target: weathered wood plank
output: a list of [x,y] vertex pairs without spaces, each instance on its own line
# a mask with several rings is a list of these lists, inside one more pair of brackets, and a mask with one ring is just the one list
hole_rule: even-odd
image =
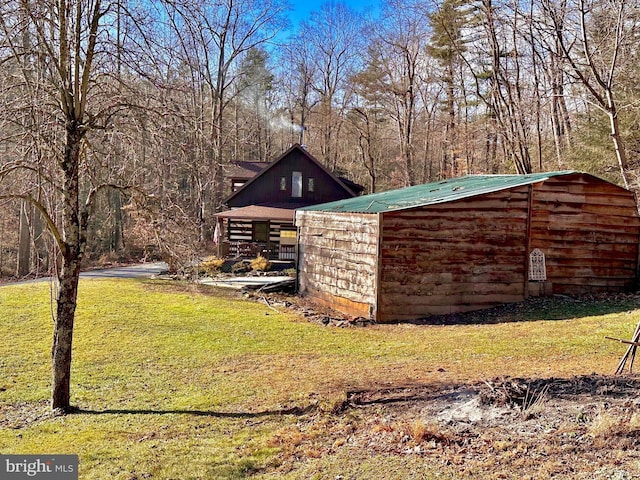
[[478,270],[477,274],[474,268],[462,270],[443,272],[438,266],[434,267],[432,272],[422,271],[409,275],[407,271],[403,269],[388,268],[383,274],[386,282],[398,282],[402,284],[411,283],[423,285],[436,285],[444,283],[462,283],[472,278],[474,282],[483,283],[515,283],[524,280],[524,268],[520,266],[509,265],[509,269],[505,271],[501,271],[493,268],[489,271]]
[[332,294],[320,289],[310,288],[304,294],[305,297],[320,305],[327,307],[334,310],[338,310],[353,317],[372,318],[373,305],[366,302],[349,299],[336,294]]
[[593,184],[585,183],[581,184],[556,182],[557,183],[546,182],[536,188],[536,192],[540,192],[544,191],[549,192],[556,192],[576,194],[589,194],[590,196],[605,195],[618,196],[628,198],[632,197],[632,194],[628,191],[622,190],[605,183]]
[[375,282],[375,275],[369,275],[356,272],[344,271],[337,274],[333,271],[309,270],[304,273],[305,277],[312,281],[329,285],[333,285],[337,286],[343,283],[347,285],[350,290],[362,291],[360,287],[371,288]]
[[524,294],[524,279],[522,276],[518,282],[510,283],[492,282],[494,283],[469,282],[433,284],[423,284],[412,282],[408,283],[384,281],[380,284],[385,296],[390,295],[389,299],[398,295],[404,299],[416,297],[416,302],[426,301],[422,297],[461,295],[467,296],[497,294],[506,295]]
[[611,195],[615,195],[632,198],[633,194],[629,191],[610,183],[602,181],[578,181],[574,178],[567,181],[560,179],[551,179],[541,184],[538,184],[535,189],[537,191],[560,191],[570,193],[587,193],[592,195],[596,195],[600,193],[605,193]]
[[387,214],[384,217],[383,222],[400,221],[412,222],[422,219],[425,221],[436,218],[445,219],[478,219],[476,220],[488,219],[505,220],[521,218],[526,218],[526,210],[523,208],[517,208],[501,210],[495,208],[484,210],[477,210],[473,209],[471,214],[470,212],[471,206],[469,209],[449,210],[441,209],[437,210],[433,209],[426,209],[413,211],[393,212],[395,215]]
[[629,281],[624,283],[612,284],[604,285],[600,284],[596,285],[582,284],[574,284],[559,282],[554,285],[553,289],[555,294],[577,295],[591,293],[596,293],[612,291],[625,291],[631,289],[634,283]]
[[307,276],[304,280],[300,282],[300,292],[304,294],[306,292],[312,290],[324,291],[324,292],[354,301],[373,304],[375,300],[375,295],[373,295],[373,289],[344,289],[337,280],[332,279],[331,283],[327,283],[318,280],[312,276]]
[[559,242],[563,242],[567,244],[575,242],[582,242],[618,244],[625,243],[633,244],[638,242],[638,235],[633,234],[592,231],[575,231],[568,235],[565,230],[557,229],[553,226],[549,226],[547,231],[537,230],[532,239],[532,243],[540,239],[554,239]]
[[500,249],[490,245],[485,246],[481,245],[477,245],[472,249],[453,253],[451,249],[443,248],[439,250],[434,249],[426,251],[418,252],[412,249],[397,249],[383,250],[382,255],[383,265],[417,265],[421,269],[428,268],[430,264],[443,266],[456,265],[468,265],[472,268],[480,267],[486,265],[494,265],[503,264],[510,265],[515,264],[513,257],[519,254],[524,255],[524,246],[511,248]]
[[637,207],[633,205],[622,207],[619,206],[614,208],[608,205],[596,205],[588,203],[582,204],[563,204],[553,201],[545,202],[535,201],[534,206],[536,212],[563,213],[568,214],[576,214],[585,213],[604,216],[633,217],[638,217],[638,212]]
[[534,218],[534,223],[539,224],[550,223],[566,225],[578,228],[621,228],[624,230],[633,230],[637,231],[640,224],[640,218],[627,216],[599,215],[589,213],[573,214],[553,213],[546,211],[537,211]]
[[547,265],[547,272],[548,278],[552,278],[555,284],[555,277],[589,278],[595,277],[604,279],[621,278],[632,278],[635,271],[635,265],[630,264],[629,268],[610,268],[599,266],[586,265],[582,266],[574,265],[557,265],[550,261]]
[[[377,245],[361,244],[354,246],[353,250],[347,249],[340,249],[320,246],[307,244],[300,244],[300,252],[306,255],[314,255],[328,259],[347,259],[351,258],[358,263],[369,263],[366,259],[371,257],[375,257],[377,253]],[[358,257],[358,259],[353,259],[353,257]]]
[[551,250],[557,252],[561,255],[569,254],[575,251],[577,256],[584,254],[602,255],[604,259],[608,253],[616,253],[632,255],[637,251],[638,245],[634,242],[628,243],[600,244],[596,244],[592,242],[582,242],[573,240],[569,243],[565,242],[560,243],[557,238],[548,237],[546,238],[537,238],[534,244],[533,242],[530,248],[539,248],[543,250]]
[[[602,256],[605,258],[598,258],[587,256],[575,257],[570,257],[554,254],[546,257],[547,265],[553,266],[558,265],[562,265],[576,267],[603,267],[613,269],[620,269],[631,270],[635,269],[636,260],[635,257],[629,256],[615,258],[615,256]],[[572,260],[569,262],[564,260],[568,258]]]
[[337,230],[339,231],[347,229],[351,231],[361,231],[367,233],[377,232],[377,216],[374,214],[360,214],[332,213],[304,211],[299,211],[296,215],[296,225],[302,229],[309,228],[320,228],[328,230]]
[[384,239],[383,246],[383,251],[387,250],[390,255],[393,251],[406,250],[411,250],[416,253],[435,251],[440,251],[446,253],[454,254],[454,249],[458,249],[463,253],[468,250],[473,251],[501,250],[514,248],[524,250],[525,232],[521,231],[516,234],[511,234],[499,232],[494,234],[489,234],[474,236],[466,236],[461,232],[457,235],[453,234],[441,235],[434,231],[433,238],[430,233],[429,238],[419,239],[417,235],[407,236],[397,236],[390,234]]
[[458,237],[462,235],[468,238],[472,238],[485,235],[493,235],[500,234],[505,235],[520,234],[524,235],[526,224],[526,219],[518,219],[518,221],[512,222],[505,224],[498,223],[484,224],[460,221],[457,225],[455,222],[448,223],[440,222],[435,224],[425,223],[421,223],[401,225],[385,225],[385,232],[383,240],[392,240],[396,238],[416,237],[421,238],[445,238],[450,236],[454,236]]
[[615,196],[611,195],[591,196],[584,194],[565,193],[552,191],[536,191],[534,198],[534,202],[550,202],[570,204],[583,204],[588,203],[594,205],[605,205],[611,207],[629,207],[630,205],[629,199],[625,197]]

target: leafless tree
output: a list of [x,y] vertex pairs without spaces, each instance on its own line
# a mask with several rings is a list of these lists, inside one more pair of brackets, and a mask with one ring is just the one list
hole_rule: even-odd
[[319,11],[313,12],[309,21],[303,21],[295,41],[306,44],[310,54],[305,59],[311,61],[311,67],[305,70],[314,73],[312,86],[318,101],[315,111],[316,121],[314,126],[318,129],[320,136],[320,147],[322,158],[330,169],[336,170],[339,154],[336,148],[337,141],[349,104],[351,93],[348,88],[348,80],[355,72],[358,66],[362,35],[362,18],[344,2],[327,2],[322,4]]
[[566,66],[567,73],[587,91],[590,101],[606,115],[609,121],[610,133],[621,178],[626,188],[630,187],[630,167],[619,120],[618,91],[621,83],[619,77],[622,63],[632,52],[636,45],[630,34],[635,31],[638,17],[638,6],[627,0],[614,0],[607,2],[599,2],[590,0],[562,1],[541,0],[540,6],[545,15],[546,29],[541,25],[540,31],[546,32],[557,47],[557,53]]
[[223,195],[224,166],[230,162],[227,153],[232,142],[233,129],[227,127],[227,110],[233,98],[231,87],[237,79],[239,73],[238,64],[245,54],[273,39],[283,27],[284,4],[277,0],[225,0],[214,3],[188,0],[170,1],[162,0],[167,26],[177,40],[171,53],[177,56],[188,70],[194,94],[193,115],[201,133],[199,143],[203,144],[198,163],[200,167],[194,178],[198,184],[200,239],[205,240],[210,237],[209,220],[210,213],[220,208]]
[[[94,133],[111,128],[116,117],[132,106],[117,82],[114,57],[117,49],[113,45],[111,33],[114,29],[116,4],[100,0],[42,0],[35,2],[6,1],[0,8],[0,65],[11,78],[2,92],[2,98],[7,108],[0,115],[12,119],[11,137],[3,139],[9,147],[0,171],[2,197],[26,199],[38,211],[54,240],[60,255],[61,267],[57,275],[58,287],[52,350],[52,409],[65,413],[70,407],[70,379],[72,342],[80,267],[86,252],[88,226],[96,199],[101,192],[114,188],[126,188],[130,186],[111,183],[96,172],[102,167],[93,144]],[[37,178],[39,188],[17,182],[25,172]]]

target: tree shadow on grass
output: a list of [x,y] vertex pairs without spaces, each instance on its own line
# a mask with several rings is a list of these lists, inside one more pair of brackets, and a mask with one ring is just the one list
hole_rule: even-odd
[[296,406],[290,408],[274,410],[266,410],[255,412],[222,412],[209,410],[169,409],[165,410],[159,409],[113,409],[95,410],[72,407],[68,413],[82,415],[187,415],[204,417],[227,418],[253,418],[275,416],[283,416],[287,415],[298,416],[304,415],[316,411],[318,407],[314,403],[304,407]]
[[558,295],[550,297],[532,297],[522,302],[506,304],[492,308],[461,313],[433,316],[401,323],[409,323],[419,325],[464,325],[555,320],[566,320],[584,317],[621,313],[640,308],[640,295],[636,293],[609,293],[607,294],[590,294],[578,296],[570,296]]

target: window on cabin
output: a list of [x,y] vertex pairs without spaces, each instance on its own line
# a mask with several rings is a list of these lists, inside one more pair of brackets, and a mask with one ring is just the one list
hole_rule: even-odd
[[314,192],[315,190],[315,182],[314,178],[308,178],[308,192]]
[[252,222],[252,240],[255,242],[262,242],[266,243],[269,239],[269,222],[257,221]]
[[282,176],[280,180],[280,189],[281,191],[285,191],[287,187],[286,177]]
[[302,197],[302,172],[294,172],[296,171],[292,172],[292,197]]

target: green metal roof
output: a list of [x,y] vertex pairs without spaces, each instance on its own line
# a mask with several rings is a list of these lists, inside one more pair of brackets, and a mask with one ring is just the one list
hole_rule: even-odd
[[539,182],[546,180],[552,177],[577,173],[576,171],[559,171],[555,172],[538,173],[521,175],[472,175],[398,189],[327,203],[301,208],[300,211],[314,211],[360,213],[382,213],[454,201],[466,198]]

